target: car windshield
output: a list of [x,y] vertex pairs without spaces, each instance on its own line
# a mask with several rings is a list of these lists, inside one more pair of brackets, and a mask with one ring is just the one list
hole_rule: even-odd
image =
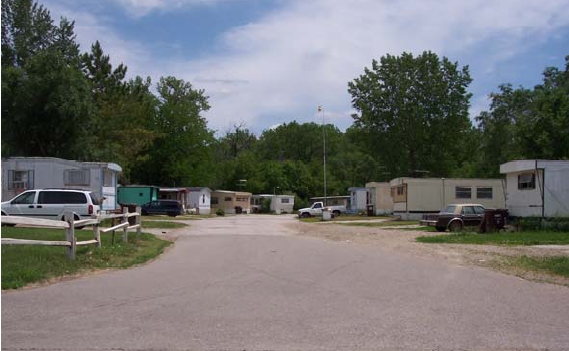
[[456,206],[454,205],[449,205],[440,212],[442,213],[454,213],[456,209]]

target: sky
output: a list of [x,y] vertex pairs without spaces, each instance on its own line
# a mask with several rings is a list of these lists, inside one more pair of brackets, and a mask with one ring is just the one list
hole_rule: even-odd
[[220,137],[237,127],[246,128],[258,136],[265,130],[296,120],[300,122],[332,123],[343,131],[353,123],[353,111],[347,83],[363,74],[364,69],[387,54],[398,56],[407,51],[417,56],[426,50],[464,66],[469,66],[472,82],[468,89],[472,94],[470,113],[472,119],[489,106],[488,96],[504,83],[531,88],[541,82],[543,69],[550,66],[565,68],[565,56],[569,54],[569,0],[248,0],[39,0],[51,13],[57,23],[62,16],[75,21],[75,30],[81,50],[86,52],[97,39],[115,67],[122,62],[128,67],[128,77],[151,77],[155,84],[162,76],[172,76],[190,83],[196,89],[203,89],[212,108],[204,114],[210,128]]

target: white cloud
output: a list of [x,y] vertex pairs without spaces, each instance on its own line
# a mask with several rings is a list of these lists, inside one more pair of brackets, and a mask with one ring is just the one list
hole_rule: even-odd
[[[230,86],[226,84],[209,84],[204,86],[211,95],[213,108],[209,117],[213,124],[225,124],[238,114],[252,123],[260,123],[259,115],[287,115],[291,119],[310,119],[317,104],[324,104],[331,115],[341,124],[348,125],[351,120],[348,110],[350,99],[346,91],[348,82],[363,72],[363,68],[386,53],[398,55],[404,51],[419,53],[425,50],[431,50],[454,60],[453,55],[463,55],[470,50],[488,49],[481,54],[482,62],[475,62],[491,69],[497,64],[526,51],[534,42],[554,33],[556,27],[569,24],[569,4],[562,1],[520,1],[507,0],[490,3],[481,0],[469,1],[380,1],[305,0],[289,3],[288,7],[268,15],[258,22],[234,29],[223,36],[223,42],[228,51],[221,56],[214,56],[187,62],[187,72],[196,72],[220,79],[242,79],[251,82],[246,86]],[[465,66],[471,62],[458,62]],[[273,120],[269,125],[282,121]]]
[[[77,31],[82,42],[99,39],[113,59],[126,62],[131,73],[153,76],[154,81],[162,75],[173,75],[191,82],[197,88],[204,88],[212,106],[207,115],[211,128],[223,131],[239,120],[254,132],[291,120],[318,122],[316,112],[317,105],[325,105],[327,118],[343,128],[351,124],[350,97],[347,92],[347,83],[363,73],[364,67],[370,67],[372,59],[377,59],[386,54],[398,55],[405,51],[416,53],[431,50],[454,61],[460,57],[459,65],[475,66],[477,71],[488,76],[502,63],[530,53],[532,47],[556,35],[559,28],[569,26],[569,3],[565,0],[498,0],[491,2],[484,0],[435,0],[427,1],[405,0],[289,0],[257,21],[222,33],[209,55],[198,58],[174,58],[155,52],[142,40],[138,42],[126,41],[99,17],[76,13],[69,17],[77,20]],[[165,0],[119,0],[122,5],[151,20],[150,11],[170,11],[175,8],[223,0],[191,0],[170,2]],[[473,111],[484,110],[482,97],[475,97]]]
[[118,0],[118,2],[125,10],[130,15],[137,18],[145,16],[154,11],[175,11],[175,10],[186,6],[199,5],[204,5],[214,3],[221,0],[150,0]]

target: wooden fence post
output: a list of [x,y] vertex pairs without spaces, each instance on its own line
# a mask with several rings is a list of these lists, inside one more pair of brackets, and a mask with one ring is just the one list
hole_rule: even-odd
[[93,224],[94,239],[97,240],[97,247],[100,248],[102,247],[100,232],[100,222],[98,218],[100,216],[94,213],[92,216],[93,219],[97,219],[97,223]]
[[141,206],[136,206],[136,212],[139,214],[134,218],[136,219],[136,223],[138,226],[136,230],[137,239],[140,236],[141,232]]
[[76,243],[74,223],[74,216],[72,212],[65,212],[64,215],[64,219],[69,225],[69,226],[66,230],[66,241],[70,242],[70,247],[68,247],[67,251],[67,255],[70,260],[74,260],[75,259],[76,251]]
[[[122,223],[128,222],[129,218],[128,217],[129,210],[128,212],[128,207],[123,207],[123,214]],[[127,243],[128,241],[128,226],[124,226],[126,227],[123,227],[123,242]]]

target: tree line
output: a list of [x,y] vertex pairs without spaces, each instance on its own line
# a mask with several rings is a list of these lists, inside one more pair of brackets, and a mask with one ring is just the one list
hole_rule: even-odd
[[523,158],[569,159],[569,55],[564,70],[550,66],[544,70],[542,82],[531,89],[504,84],[491,94],[490,108],[471,119],[468,87],[472,80],[468,68],[430,51],[417,55],[403,53],[399,56],[385,55],[347,84],[355,112],[352,126],[343,132],[332,124],[300,123],[293,120],[256,136],[245,125],[235,125],[222,136],[216,138],[202,114],[210,108],[206,92],[181,79],[172,76],[162,77],[155,83],[148,77],[127,78],[127,67],[124,63],[114,67],[98,40],[86,52],[81,52],[74,31],[74,22],[62,17],[57,24],[46,8],[31,0],[2,0],[2,156],[46,156],[89,161],[115,162],[123,167],[121,184],[151,184],[163,186],[206,186],[216,189],[242,189],[256,193],[294,193],[301,205],[311,196],[323,195],[323,137],[326,141],[328,194],[345,194],[349,186],[361,186],[370,181],[384,181],[403,176],[460,177],[498,177],[500,163]]

